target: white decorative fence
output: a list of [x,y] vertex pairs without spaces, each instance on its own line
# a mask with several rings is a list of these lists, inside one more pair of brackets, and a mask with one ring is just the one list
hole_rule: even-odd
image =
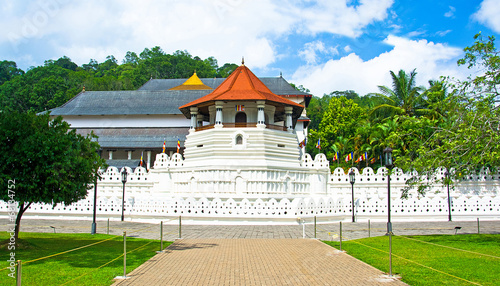
[[[266,169],[196,169],[183,167],[183,158],[177,153],[170,158],[165,154],[158,154],[153,169],[147,172],[145,168],[139,167],[134,170],[126,168],[129,174],[125,189],[125,214],[128,219],[139,218],[157,218],[180,215],[202,220],[262,220],[267,221],[294,220],[298,217],[315,216],[337,220],[350,219],[352,214],[351,197],[354,189],[354,198],[355,214],[358,219],[382,219],[387,216],[388,202],[387,169],[381,168],[376,171],[366,167],[361,172],[354,168],[356,183],[351,187],[348,174],[339,167],[330,175],[328,162],[322,153],[313,160],[307,153],[302,159],[300,168]],[[450,196],[452,200],[452,212],[453,216],[500,218],[500,174],[493,174],[484,169],[480,173],[450,187]],[[423,198],[414,191],[410,191],[408,199],[401,199],[401,190],[413,175],[396,168],[391,175],[391,216],[396,219],[426,220],[444,219],[448,216],[447,190],[445,185],[436,182]],[[102,175],[102,179],[98,182],[97,213],[98,217],[117,217],[121,216],[123,186],[119,170],[115,167],[109,167]],[[66,217],[90,217],[93,212],[94,189],[90,189],[88,198],[67,206],[38,204],[32,205],[25,215],[62,215]],[[7,213],[7,203],[0,201],[0,213]],[[438,169],[435,174],[437,180],[444,176],[444,169]]]

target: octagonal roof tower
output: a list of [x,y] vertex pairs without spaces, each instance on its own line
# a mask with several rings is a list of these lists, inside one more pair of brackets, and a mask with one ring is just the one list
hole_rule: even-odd
[[180,107],[181,111],[187,118],[191,118],[191,127],[185,143],[185,166],[207,166],[234,168],[262,166],[281,168],[285,166],[300,166],[298,141],[293,129],[304,108],[299,104],[275,94],[243,64],[211,93]]

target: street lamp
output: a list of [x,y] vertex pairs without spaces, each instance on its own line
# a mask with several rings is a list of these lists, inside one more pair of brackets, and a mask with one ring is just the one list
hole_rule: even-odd
[[125,185],[127,181],[127,178],[128,174],[126,168],[124,167],[121,173],[121,180],[123,184],[123,188],[122,203],[122,208],[121,221],[124,221],[124,211],[125,193]]
[[392,234],[391,212],[391,200],[390,179],[390,171],[391,171],[393,167],[392,152],[394,150],[389,147],[387,147],[383,150],[385,162],[385,166],[388,170],[387,174],[388,190],[388,215],[387,230],[387,234]]
[[[94,196],[93,215],[93,220],[91,228],[91,233],[92,235],[96,234],[96,213],[97,195],[97,185],[98,177],[99,176],[96,176],[94,184]],[[100,159],[101,155],[101,150],[97,151],[97,154]],[[100,170],[96,170],[97,174],[98,175],[99,171]],[[97,163],[96,161],[95,163]]]
[[93,215],[93,220],[91,230],[91,235],[96,234],[96,212],[97,194],[97,176],[94,183],[94,198]]
[[450,180],[450,174],[448,170],[446,170],[445,173],[444,173],[447,186],[447,190],[448,204],[448,221],[452,221],[451,210],[451,201],[449,188]]
[[352,168],[349,174],[349,180],[351,184],[352,190],[352,222],[355,222],[355,217],[354,200],[354,188],[353,188],[355,181],[355,174]]

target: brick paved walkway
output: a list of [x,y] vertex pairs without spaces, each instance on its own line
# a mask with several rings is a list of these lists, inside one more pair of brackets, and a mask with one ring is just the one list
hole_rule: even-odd
[[176,241],[166,249],[164,253],[158,254],[127,275],[131,277],[125,280],[118,280],[114,285],[216,285],[391,285],[407,285],[400,281],[384,276],[382,272],[366,264],[319,241],[312,239],[184,239]]

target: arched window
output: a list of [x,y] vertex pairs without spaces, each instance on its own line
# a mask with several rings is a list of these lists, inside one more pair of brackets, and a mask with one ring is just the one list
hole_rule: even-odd
[[243,136],[240,134],[238,134],[235,139],[236,146],[237,145],[242,145],[243,143]]
[[246,113],[242,112],[238,112],[235,117],[235,123],[246,123],[247,121],[247,117]]

